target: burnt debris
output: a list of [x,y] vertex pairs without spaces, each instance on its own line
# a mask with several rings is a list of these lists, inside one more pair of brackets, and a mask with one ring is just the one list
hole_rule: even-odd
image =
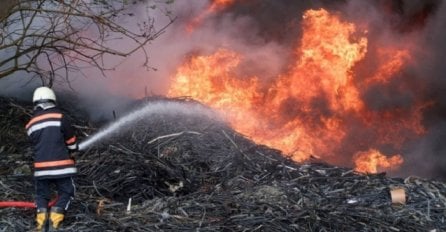
[[[373,174],[361,174],[347,168],[336,167],[317,161],[301,164],[293,162],[278,151],[255,143],[234,131],[224,122],[205,116],[186,116],[179,114],[157,114],[137,120],[125,130],[86,150],[77,157],[77,165],[80,171],[77,181],[77,196],[63,223],[63,231],[289,231],[446,231],[446,183],[413,177],[403,179],[386,177],[385,173]],[[30,201],[34,199],[32,176],[32,153],[23,128],[31,111],[31,106],[8,99],[0,99],[0,201]],[[28,231],[34,227],[34,209],[0,208],[0,231]],[[80,138],[95,131],[86,118],[74,117]],[[393,204],[390,193],[393,188],[403,188],[406,194],[404,204]],[[187,99],[171,99],[149,98],[143,101],[177,101],[186,104],[199,104]]]

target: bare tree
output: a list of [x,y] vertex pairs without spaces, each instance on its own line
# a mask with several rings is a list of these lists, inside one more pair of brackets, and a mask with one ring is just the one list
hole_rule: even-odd
[[[68,76],[73,72],[80,72],[83,67],[94,67],[103,72],[114,67],[105,62],[105,58],[111,56],[127,57],[137,51],[142,51],[146,59],[140,62],[148,68],[148,56],[145,45],[159,36],[174,20],[167,10],[164,12],[169,21],[159,29],[155,28],[154,19],[150,14],[143,20],[131,26],[125,24],[123,20],[135,18],[131,10],[133,4],[144,5],[149,9],[158,9],[163,10],[171,0],[163,3],[155,3],[149,0],[130,1],[122,0],[3,0],[0,15],[0,79],[15,73],[22,71],[33,74],[32,76],[41,78],[43,84],[51,86],[57,80],[69,81]],[[116,40],[123,41],[127,46],[117,46]]]

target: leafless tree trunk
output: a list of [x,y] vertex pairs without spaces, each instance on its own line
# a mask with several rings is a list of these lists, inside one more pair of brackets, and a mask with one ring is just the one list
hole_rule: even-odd
[[[123,0],[111,0],[107,1],[99,0],[3,0],[0,15],[0,79],[20,71],[33,74],[41,79],[44,84],[50,86],[56,81],[62,79],[67,81],[71,72],[80,72],[83,67],[95,67],[102,72],[112,68],[104,61],[107,56],[115,56],[126,57],[139,50],[145,54],[145,60],[141,61],[144,66],[148,67],[148,56],[144,46],[159,36],[175,19],[166,12],[166,16],[171,20],[157,30],[154,25],[154,17],[149,17],[142,22],[135,22],[134,31],[127,25],[122,24],[122,19],[132,17],[133,13],[128,10],[130,4],[146,4],[149,10],[158,7],[161,11],[162,3],[154,3],[149,0],[128,2]],[[116,40],[123,41],[127,46],[116,46]]]

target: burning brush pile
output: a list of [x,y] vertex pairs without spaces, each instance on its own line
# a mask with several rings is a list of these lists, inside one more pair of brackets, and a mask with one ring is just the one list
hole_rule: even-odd
[[[137,104],[137,108],[157,109],[144,111],[134,121],[119,128],[116,133],[111,133],[105,138],[87,148],[76,160],[80,171],[76,198],[63,225],[63,231],[300,231],[446,231],[446,183],[412,177],[404,179],[386,177],[385,173],[373,174],[361,174],[351,169],[332,166],[316,160],[306,163],[296,163],[277,150],[255,143],[233,130],[224,122],[214,117],[210,110],[196,102],[186,99],[161,99],[149,98]],[[32,201],[34,196],[32,178],[32,152],[22,127],[29,118],[30,107],[11,100],[0,99],[0,163],[0,197],[2,201]],[[34,227],[34,209],[0,208],[0,231],[28,231]],[[96,129],[83,118],[73,116],[81,141],[86,139],[85,135],[94,133]]]

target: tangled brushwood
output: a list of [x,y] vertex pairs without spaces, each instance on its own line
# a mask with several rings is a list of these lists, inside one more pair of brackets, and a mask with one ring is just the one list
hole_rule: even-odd
[[[315,231],[446,231],[446,183],[412,177],[404,179],[386,177],[385,173],[375,174],[359,174],[350,169],[331,166],[315,160],[304,164],[294,163],[278,151],[255,143],[234,131],[226,123],[204,116],[187,116],[179,114],[156,114],[136,121],[124,131],[117,134],[81,153],[77,160],[79,170],[77,194],[64,222],[62,231]],[[0,99],[0,201],[32,201],[34,197],[32,177],[32,152],[23,128],[31,111],[31,107],[9,99]],[[0,208],[0,231],[28,231],[34,227],[34,209]],[[87,123],[87,119],[72,115],[82,141],[84,134],[94,133],[96,127]],[[393,188],[405,189],[406,197],[404,204],[393,204],[390,193]],[[162,99],[148,98],[143,101],[178,101],[192,105],[198,103],[185,99]]]

